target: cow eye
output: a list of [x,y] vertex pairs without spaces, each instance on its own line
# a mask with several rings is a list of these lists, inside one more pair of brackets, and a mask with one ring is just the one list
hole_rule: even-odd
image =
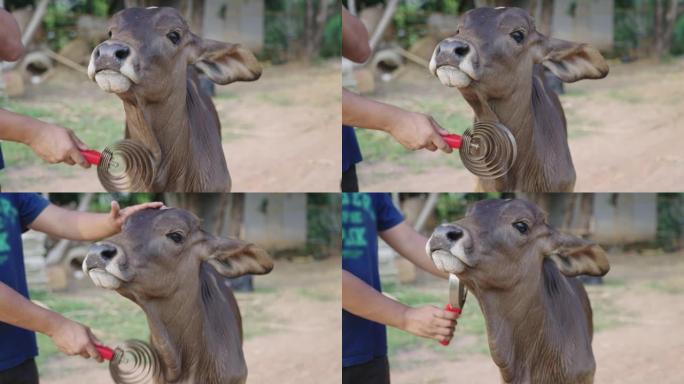
[[519,45],[524,40],[525,36],[523,32],[518,30],[519,31],[515,31],[510,34],[511,38],[513,38]]
[[515,229],[520,233],[523,234],[527,233],[529,229],[528,225],[525,222],[519,221],[512,224]]
[[182,234],[178,232],[171,232],[167,234],[166,233],[166,237],[174,242],[174,243],[179,244],[183,242],[184,238]]
[[174,31],[170,32],[165,36],[175,45],[177,45],[179,42],[181,38],[180,34],[178,32]]

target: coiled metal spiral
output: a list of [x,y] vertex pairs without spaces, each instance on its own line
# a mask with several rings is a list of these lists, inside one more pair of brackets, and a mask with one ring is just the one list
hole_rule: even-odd
[[138,340],[126,340],[124,344],[116,348],[114,357],[109,366],[110,375],[116,384],[135,384],[152,383],[155,378],[160,377],[161,373],[161,363],[159,357],[148,343]]
[[459,154],[463,164],[468,170],[477,176],[484,179],[494,179],[504,176],[510,169],[516,160],[517,154],[517,146],[515,138],[509,130],[502,124],[493,122],[476,122],[473,127],[467,129],[462,136],[462,143],[460,147]]
[[108,147],[103,151],[100,163],[97,170],[99,180],[104,188],[109,192],[128,191],[145,191],[149,190],[155,175],[155,168],[153,162],[153,157],[149,150],[137,141],[125,139],[118,142],[113,145]]

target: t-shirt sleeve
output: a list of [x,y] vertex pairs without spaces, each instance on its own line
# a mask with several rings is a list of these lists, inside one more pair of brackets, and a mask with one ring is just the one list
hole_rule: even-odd
[[36,219],[45,208],[49,205],[49,201],[38,194],[28,193],[23,193],[18,195],[18,199],[17,199],[20,223],[23,231],[27,230],[29,225]]
[[377,226],[378,232],[387,230],[395,226],[404,221],[404,217],[394,205],[394,204],[389,193],[376,194],[374,200]]

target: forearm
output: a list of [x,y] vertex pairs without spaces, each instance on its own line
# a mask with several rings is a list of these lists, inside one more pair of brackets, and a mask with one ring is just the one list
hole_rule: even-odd
[[401,329],[405,328],[404,320],[406,311],[410,308],[402,304],[385,296],[349,272],[342,270],[342,305],[345,310],[357,316],[386,325]]
[[361,128],[379,130],[389,132],[394,125],[395,119],[402,118],[406,112],[400,108],[365,98],[343,88],[342,105],[342,114],[343,124]]
[[57,238],[64,238],[72,240],[93,241],[108,237],[120,231],[120,227],[116,225],[108,214],[82,212],[69,210],[53,205],[49,205],[30,226],[31,228],[48,234]]
[[17,142],[29,145],[33,137],[40,131],[41,127],[44,123],[33,118],[17,114],[0,108],[0,139],[10,141]]
[[49,335],[51,335],[54,325],[58,323],[63,318],[59,314],[41,307],[33,303],[5,284],[0,282],[0,321],[8,324]]
[[380,237],[398,253],[418,267],[438,277],[448,279],[448,274],[438,270],[427,253],[425,249],[428,239],[413,229],[408,223],[404,221],[396,226],[380,233]]
[[0,60],[15,61],[19,59],[24,54],[24,48],[21,42],[21,33],[18,25],[13,16],[4,9],[0,8]]

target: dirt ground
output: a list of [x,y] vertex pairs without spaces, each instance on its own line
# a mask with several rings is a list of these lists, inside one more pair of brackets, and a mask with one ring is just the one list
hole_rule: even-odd
[[[263,310],[264,318],[259,319],[263,330],[245,341],[244,347],[249,373],[248,383],[316,384],[339,383],[341,368],[341,317],[339,304],[341,299],[339,258],[334,257],[322,262],[295,262],[279,261],[271,274],[255,278],[257,294],[237,294],[245,323],[250,319],[250,310]],[[71,384],[77,382],[93,384],[112,383],[106,365],[79,358],[58,356],[50,359],[45,367],[41,367],[41,384]],[[114,293],[101,290],[103,295],[110,295]]]
[[[681,327],[681,321],[684,316],[684,253],[673,255],[610,254],[611,269],[603,286],[592,286],[588,288],[595,316],[595,330],[598,322],[602,323],[594,337],[593,346],[597,367],[595,382],[601,384],[684,383],[684,373],[681,368],[684,363],[684,332]],[[419,348],[400,352],[391,358],[393,383],[419,384],[462,383],[480,384],[500,382],[499,372],[487,351],[449,358],[431,348]],[[449,348],[459,348],[458,331],[455,340]],[[465,305],[477,305],[472,296]]]
[[[568,120],[569,143],[577,175],[575,192],[644,191],[681,191],[684,187],[684,158],[682,154],[684,114],[684,61],[681,57],[665,64],[644,61],[628,64],[612,62],[609,77],[596,81],[585,80],[566,86],[567,94],[560,97]],[[403,162],[385,158],[378,161],[365,161],[357,167],[361,189],[371,191],[401,190],[406,192],[473,191],[475,186],[475,177],[461,166],[457,154],[423,152],[403,155]],[[382,84],[374,97],[417,112],[432,113],[426,105],[448,102],[449,111],[460,114],[472,122],[472,111],[457,91],[443,86],[425,70],[411,65],[394,82]],[[455,156],[455,160],[444,157]]]
[[[256,82],[231,84],[217,87],[218,96],[214,100],[222,123],[224,151],[232,178],[232,191],[322,192],[339,190],[339,179],[341,138],[338,131],[341,124],[340,109],[340,88],[339,61],[333,60],[317,65],[290,64],[265,68],[262,77]],[[83,108],[92,105],[92,113],[109,117],[120,122],[120,139],[124,134],[124,114],[121,102],[116,96],[103,92],[85,76],[64,70],[43,84],[30,88],[28,95],[15,101],[29,107],[37,106],[51,110],[77,105]],[[62,165],[45,165],[14,166],[7,164],[2,176],[2,191],[8,191],[93,192],[103,191],[94,168],[83,170]],[[86,143],[99,150],[112,143]]]

